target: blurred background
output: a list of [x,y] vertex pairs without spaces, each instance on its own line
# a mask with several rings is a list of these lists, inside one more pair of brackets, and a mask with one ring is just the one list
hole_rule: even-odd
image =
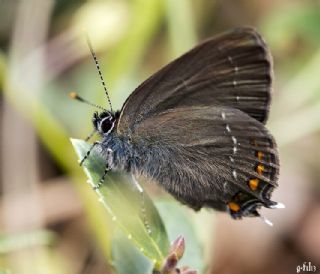
[[232,27],[247,25],[255,27],[262,33],[270,47],[274,58],[275,78],[273,99],[268,127],[276,138],[280,149],[281,171],[279,187],[274,194],[274,200],[284,202],[286,210],[263,210],[264,215],[273,221],[274,227],[270,228],[258,219],[235,221],[225,214],[210,212],[201,220],[188,211],[188,218],[195,219],[196,232],[205,227],[206,233],[199,233],[199,242],[205,245],[206,273],[297,273],[297,268],[306,262],[320,269],[320,95],[320,1],[276,0],[223,0],[118,0],[92,1],[2,0],[0,11],[0,255],[0,273],[69,273],[114,273],[105,258],[109,250],[108,225],[102,217],[103,213],[92,190],[88,186],[83,172],[77,163],[77,158],[69,141],[69,137],[84,138],[91,130],[92,107],[69,100],[68,93],[74,90],[91,101],[106,105],[106,100],[96,69],[85,41],[84,28],[89,34],[100,62],[114,108],[120,109],[124,101],[137,85],[161,67],[202,40]]

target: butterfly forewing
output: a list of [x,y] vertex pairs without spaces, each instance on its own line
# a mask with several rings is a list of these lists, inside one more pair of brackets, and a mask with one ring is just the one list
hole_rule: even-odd
[[123,106],[117,128],[118,134],[130,134],[141,121],[158,113],[174,107],[178,107],[199,105],[203,106],[220,105],[239,109],[261,122],[265,122],[267,118],[270,100],[271,74],[271,60],[269,52],[263,40],[257,32],[250,28],[239,28],[208,40],[199,45],[179,58],[170,63],[144,82],[132,93]]

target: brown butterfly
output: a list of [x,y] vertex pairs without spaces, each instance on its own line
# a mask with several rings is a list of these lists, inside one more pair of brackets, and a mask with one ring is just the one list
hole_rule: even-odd
[[[196,210],[206,207],[229,212],[232,217],[236,219],[247,216],[260,216],[258,209],[262,206],[269,208],[281,208],[285,205],[270,200],[272,191],[277,185],[279,170],[279,159],[275,141],[265,126],[268,115],[271,96],[272,76],[272,62],[270,53],[265,43],[257,31],[251,28],[237,28],[205,41],[167,65],[144,82],[129,96],[120,111],[113,112],[97,59],[89,42],[91,52],[95,61],[112,110],[104,110],[100,113],[95,113],[93,117],[94,130],[102,136],[101,141],[93,143],[92,148],[97,148],[106,161],[106,169],[97,188],[103,183],[108,170],[119,170],[146,177],[159,184],[179,201]],[[81,101],[86,101],[74,93],[73,97]],[[82,163],[88,158],[91,149],[84,158]]]

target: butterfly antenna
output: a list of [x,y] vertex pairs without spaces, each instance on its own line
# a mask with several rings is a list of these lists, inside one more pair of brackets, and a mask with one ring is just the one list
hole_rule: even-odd
[[97,69],[99,74],[102,85],[104,89],[105,93],[107,97],[108,102],[110,106],[110,110],[113,112],[112,106],[108,91],[104,80],[102,74],[98,60],[92,46],[89,36],[87,32],[85,32],[86,36],[86,40],[89,47],[90,51],[95,63]]
[[89,101],[81,97],[75,92],[70,92],[69,95],[71,99],[74,99],[87,104],[102,110],[104,111],[108,111],[107,110],[100,106],[96,104],[92,103]]

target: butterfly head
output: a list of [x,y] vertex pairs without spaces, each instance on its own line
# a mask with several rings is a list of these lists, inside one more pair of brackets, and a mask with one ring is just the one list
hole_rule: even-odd
[[113,112],[107,111],[100,112],[102,113],[95,112],[92,119],[93,125],[96,131],[101,135],[107,135],[111,133],[114,128],[116,122],[117,114]]

